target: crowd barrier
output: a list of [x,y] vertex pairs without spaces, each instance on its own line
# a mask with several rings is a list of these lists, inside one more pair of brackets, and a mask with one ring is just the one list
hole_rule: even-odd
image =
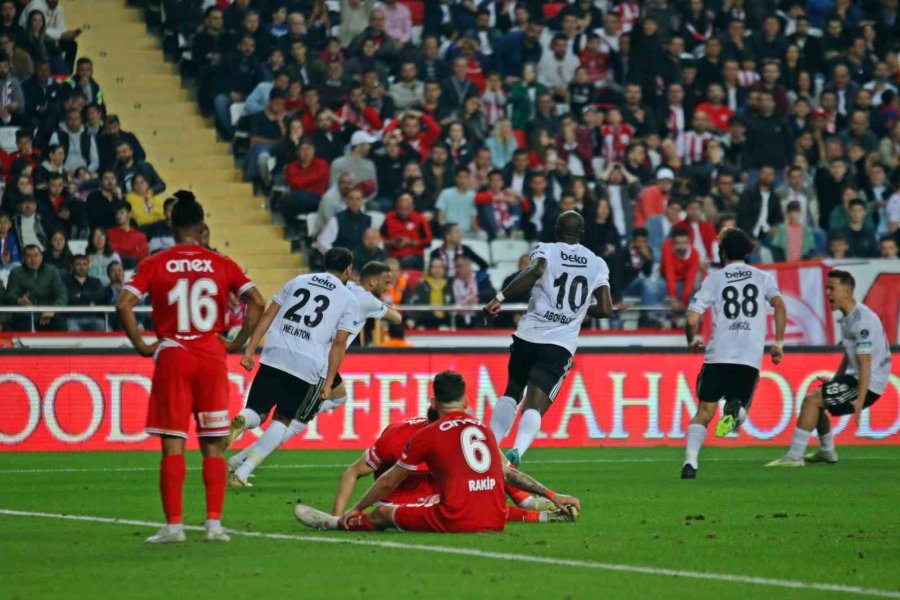
[[[142,432],[154,362],[129,353],[92,352],[19,352],[0,354],[0,451],[145,450],[158,448],[158,443]],[[580,352],[543,424],[543,431],[535,446],[557,447],[682,445],[695,405],[695,381],[703,357],[670,351],[617,352]],[[345,407],[319,416],[305,434],[291,441],[287,447],[310,449],[357,449],[369,446],[388,423],[424,414],[429,403],[431,376],[444,369],[458,370],[466,377],[471,412],[488,421],[493,404],[502,395],[506,380],[507,352],[460,349],[451,352],[420,350],[361,351],[348,354],[341,371],[350,395]],[[788,445],[801,398],[839,365],[840,356],[834,349],[810,350],[789,353],[778,368],[765,360],[750,417],[738,435],[721,440],[709,436],[708,445]],[[862,416],[858,428],[848,416],[834,421],[838,444],[900,444],[900,377],[893,376],[883,398]],[[241,369],[237,356],[230,356],[230,413],[235,414],[242,406],[254,374]],[[248,432],[235,446],[241,448],[257,437],[259,431]],[[894,357],[895,373],[900,360]]]

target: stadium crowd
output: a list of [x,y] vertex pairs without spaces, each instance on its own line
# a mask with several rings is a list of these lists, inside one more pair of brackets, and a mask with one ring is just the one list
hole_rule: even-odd
[[[897,258],[900,223],[900,97],[897,92],[900,19],[897,0],[574,0],[570,2],[479,0],[144,0],[145,5],[163,8],[162,32],[172,37],[184,73],[196,81],[197,100],[241,158],[245,175],[265,191],[292,236],[302,239],[311,264],[333,245],[349,247],[358,260],[388,259],[396,276],[385,299],[412,304],[481,304],[525,263],[527,245],[548,240],[557,214],[578,209],[587,219],[584,244],[610,264],[613,299],[618,303],[682,308],[708,268],[717,264],[717,231],[735,224],[756,238],[755,263],[816,258]],[[38,241],[46,263],[63,262],[64,278],[72,272],[64,237],[89,237],[90,276],[108,282],[108,264],[135,262],[165,233],[162,183],[135,139],[107,113],[88,59],[79,59],[73,76],[59,83],[53,75],[72,54],[75,31],[54,46],[50,28],[36,47],[31,6],[61,11],[58,0],[0,1],[0,85],[0,118],[21,124],[19,150],[3,162],[7,183],[0,223],[4,265],[23,259],[25,245]],[[450,316],[437,312],[412,314],[407,326],[445,326]],[[26,53],[35,72],[20,84],[13,72],[26,73]],[[457,325],[475,324],[474,314],[457,319]],[[6,302],[22,300],[7,290]]]

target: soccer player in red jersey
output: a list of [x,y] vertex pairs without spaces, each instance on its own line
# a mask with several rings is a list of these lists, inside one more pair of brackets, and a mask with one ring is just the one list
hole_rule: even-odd
[[[367,449],[359,459],[345,470],[337,490],[332,512],[336,517],[343,514],[358,479],[374,473],[375,479],[379,478],[400,460],[412,437],[432,422],[437,419],[437,412],[430,408],[428,417],[423,417],[408,419],[389,425],[371,447]],[[505,492],[517,506],[507,506],[507,522],[542,522],[570,520],[569,516],[561,511],[551,511],[555,506],[552,501],[532,496],[526,492],[505,483]],[[427,471],[417,471],[412,473],[392,492],[382,500],[380,504],[403,505],[430,505],[440,501],[439,491],[434,480]]]
[[[227,474],[223,443],[229,429],[226,353],[237,351],[243,346],[261,314],[265,304],[259,292],[233,260],[199,245],[204,225],[204,209],[190,193],[180,192],[172,211],[171,224],[176,246],[142,260],[133,279],[125,286],[117,306],[117,311],[128,338],[141,356],[152,357],[156,360],[145,431],[161,437],[162,455],[160,477],[160,488],[167,525],[145,541],[149,543],[172,543],[186,540],[182,525],[182,498],[185,470],[184,447],[193,413],[203,459],[202,473],[206,492],[207,519],[205,539],[209,541],[229,541],[221,525]],[[248,306],[247,315],[238,336],[229,343],[222,336],[230,291],[236,293]],[[148,345],[143,339],[133,310],[145,294],[150,295],[158,341]]]
[[[508,467],[489,428],[466,412],[468,401],[462,375],[447,370],[436,376],[433,384],[434,396],[432,406],[439,418],[415,432],[399,461],[379,477],[361,500],[339,518],[303,505],[296,505],[295,514],[301,522],[313,528],[370,531],[395,527],[401,530],[441,532],[468,532],[501,531],[507,521],[508,508],[505,501],[504,481],[518,488],[550,499],[573,520],[581,506],[577,498],[552,492],[525,474]],[[430,505],[399,505],[382,504],[370,513],[363,513],[365,509],[390,497],[409,477],[427,471],[432,478],[440,496],[440,501]]]

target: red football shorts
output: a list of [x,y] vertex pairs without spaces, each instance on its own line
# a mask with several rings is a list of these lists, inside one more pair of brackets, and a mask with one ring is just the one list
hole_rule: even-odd
[[393,521],[395,526],[402,531],[432,532],[443,533],[471,533],[495,531],[502,531],[506,524],[504,515],[503,520],[495,523],[495,519],[475,521],[471,520],[463,521],[449,520],[441,514],[439,505],[423,506],[415,506],[405,505],[396,507],[393,513]]
[[157,435],[168,435],[187,438],[191,416],[195,417],[198,437],[225,436],[229,430],[229,416],[228,411],[229,387],[225,361],[201,355],[176,347],[168,347],[159,351],[153,377],[145,431]]

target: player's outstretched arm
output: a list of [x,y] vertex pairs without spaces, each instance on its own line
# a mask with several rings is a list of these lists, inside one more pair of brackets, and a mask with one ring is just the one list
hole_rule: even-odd
[[374,472],[365,459],[365,453],[358,460],[349,466],[347,468],[342,475],[339,485],[337,489],[332,511],[333,515],[338,516],[342,515],[345,511],[349,499],[356,485],[357,480]]
[[400,312],[390,307],[382,318],[390,323],[395,324],[400,324],[402,321],[402,316]]
[[346,351],[347,342],[350,332],[343,330],[338,330],[335,335],[329,353],[327,375],[322,389],[321,396],[323,400],[328,399],[330,396],[332,386],[345,355]]
[[771,354],[774,365],[778,365],[783,360],[784,356],[783,346],[786,323],[786,305],[781,295],[772,297],[770,303],[774,309],[775,335],[775,343],[771,349]]
[[581,509],[580,502],[577,498],[568,495],[555,493],[547,488],[530,476],[520,471],[510,467],[508,464],[504,464],[504,476],[505,482],[517,488],[549,499],[553,502],[562,510],[571,515],[571,510],[568,506],[573,506],[579,510]]
[[253,369],[255,362],[255,354],[259,344],[279,312],[281,305],[274,301],[272,301],[257,324],[251,336],[240,363],[248,372]]
[[586,315],[591,318],[609,318],[612,314],[613,309],[610,290],[609,286],[604,285],[594,290],[594,296],[597,302],[589,307]]
[[259,321],[265,307],[265,303],[261,294],[254,286],[244,292],[241,296],[241,300],[247,305],[247,312],[245,316],[240,330],[235,338],[229,342],[225,342],[226,350],[230,353],[236,352],[240,350],[254,331],[256,326]]
[[148,357],[153,356],[159,344],[159,340],[149,346],[144,340],[139,330],[137,320],[134,313],[134,309],[140,301],[140,298],[127,289],[122,291],[116,306],[118,316],[126,335],[140,356]]
[[493,299],[482,309],[487,320],[492,320],[499,315],[501,305],[505,298],[511,296],[515,296],[531,290],[546,270],[547,262],[545,258],[537,258],[530,263],[528,267],[519,272],[513,280]]
[[383,499],[396,489],[407,477],[410,471],[396,464],[376,480],[363,497],[358,501],[356,505],[344,514],[341,519],[342,525],[346,527],[346,521],[352,516],[361,513],[362,511]]

